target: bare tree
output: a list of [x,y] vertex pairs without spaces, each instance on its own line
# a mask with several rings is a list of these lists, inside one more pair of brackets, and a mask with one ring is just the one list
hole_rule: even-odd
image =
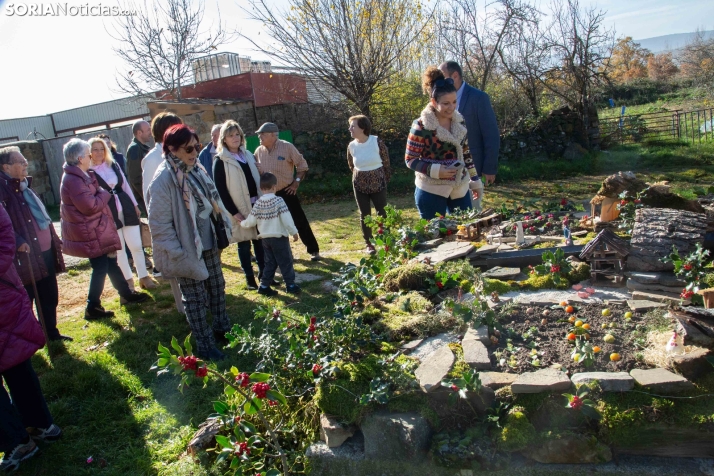
[[256,37],[241,35],[260,51],[318,83],[323,82],[340,93],[362,113],[369,116],[375,92],[388,86],[390,79],[407,68],[411,61],[418,60],[420,53],[430,41],[431,34],[429,26],[434,16],[434,9],[429,9],[416,0],[365,0],[358,2],[347,0],[290,0],[288,8],[281,11],[265,0],[249,0],[250,8],[245,9],[249,19],[261,22],[272,42],[266,44],[258,42]]
[[203,0],[167,0],[160,2],[152,2],[150,7],[145,0],[142,8],[130,1],[122,8],[139,12],[134,16],[119,17],[110,36],[119,43],[113,50],[124,62],[124,69],[118,72],[117,82],[120,89],[128,94],[148,96],[155,91],[164,91],[169,95],[178,99],[182,98],[181,88],[189,82],[194,73],[192,63],[197,58],[215,52],[219,46],[230,41],[232,36],[221,22],[219,13],[218,26],[203,24],[205,4]]
[[581,6],[579,0],[556,0],[551,4],[553,23],[547,28],[546,41],[554,65],[546,71],[542,78],[543,86],[560,98],[580,114],[584,124],[586,135],[589,141],[591,122],[591,109],[593,91],[599,85],[607,81],[607,60],[611,55],[614,44],[614,31],[603,28],[605,12],[591,7],[586,8]]
[[508,31],[500,45],[498,52],[502,67],[518,87],[527,100],[533,117],[538,117],[540,113],[540,100],[543,87],[542,82],[543,72],[550,61],[549,53],[545,36],[542,25],[542,13],[533,9]]
[[714,92],[714,37],[707,38],[704,32],[697,30],[693,39],[688,43],[685,46],[678,55],[681,73],[684,78],[691,79],[696,84]]
[[534,8],[523,0],[495,0],[490,3],[484,2],[483,9],[479,9],[477,0],[450,0],[446,8],[440,12],[439,27],[439,42],[442,50],[460,62],[468,80],[473,81],[475,86],[484,91],[496,67],[499,57],[498,52],[503,42],[518,23],[529,20]]

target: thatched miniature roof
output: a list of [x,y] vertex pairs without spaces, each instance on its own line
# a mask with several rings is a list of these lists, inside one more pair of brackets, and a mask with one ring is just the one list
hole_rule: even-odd
[[609,229],[604,229],[590,242],[585,247],[579,256],[581,260],[590,258],[597,249],[599,245],[606,244],[608,248],[616,252],[623,257],[628,255],[630,250],[630,243],[616,235],[614,232]]

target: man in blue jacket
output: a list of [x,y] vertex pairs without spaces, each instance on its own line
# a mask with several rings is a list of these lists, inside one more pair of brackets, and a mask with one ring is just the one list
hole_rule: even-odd
[[[463,79],[462,69],[458,63],[453,61],[448,61],[441,64],[439,68],[447,78],[452,78],[457,91],[457,109],[464,117],[467,130],[469,147],[478,175],[484,184],[489,184],[495,181],[498,168],[498,157],[500,145],[500,135],[496,119],[488,94],[467,84]],[[483,196],[483,188],[478,193],[478,199],[474,200],[474,208],[481,208],[481,203]]]
[[217,153],[217,147],[222,124],[214,124],[211,130],[211,143],[207,144],[200,153],[198,158],[200,162],[204,167],[211,178],[213,178],[213,159]]

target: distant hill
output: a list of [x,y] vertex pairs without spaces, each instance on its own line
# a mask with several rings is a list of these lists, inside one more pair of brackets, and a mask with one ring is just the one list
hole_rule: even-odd
[[[658,53],[676,50],[683,47],[694,38],[695,32],[689,33],[673,34],[637,40],[633,40],[644,48],[648,49],[653,53]],[[705,37],[710,38],[714,37],[714,30],[704,31]]]

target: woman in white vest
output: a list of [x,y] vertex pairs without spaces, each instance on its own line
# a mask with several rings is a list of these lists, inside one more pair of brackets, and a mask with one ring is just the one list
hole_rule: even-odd
[[226,209],[232,216],[232,242],[237,242],[239,260],[246,277],[246,282],[248,290],[257,290],[258,288],[251,262],[251,241],[258,266],[260,280],[264,264],[264,256],[263,247],[257,237],[258,233],[256,227],[244,228],[239,225],[250,213],[254,204],[261,195],[259,174],[253,154],[245,148],[245,137],[241,127],[236,121],[228,120],[221,127],[218,141],[216,158],[213,162],[213,177],[217,190]]
[[387,184],[391,176],[388,150],[383,141],[376,136],[370,135],[372,127],[370,120],[365,115],[358,115],[349,118],[349,131],[354,140],[348,144],[347,153],[348,164],[353,175],[353,188],[360,215],[360,220],[363,236],[369,253],[372,254],[376,251],[370,241],[372,237],[371,229],[364,222],[364,217],[371,215],[371,204],[373,204],[378,215],[385,216],[385,207],[387,203]]

